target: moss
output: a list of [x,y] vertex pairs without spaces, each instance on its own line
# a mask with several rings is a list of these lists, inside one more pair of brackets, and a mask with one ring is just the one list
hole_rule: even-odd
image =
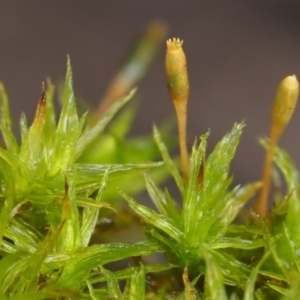
[[[170,142],[168,126],[154,127],[153,136],[127,138],[135,108],[129,102],[134,96],[134,90],[120,99],[115,99],[101,115],[88,112],[79,117],[73,87],[71,63],[68,58],[64,91],[61,98],[62,107],[58,121],[56,121],[54,105],[55,86],[49,81],[43,90],[32,125],[28,127],[25,115],[20,119],[21,141],[17,141],[12,129],[8,97],[3,84],[0,85],[1,114],[1,128],[4,146],[0,148],[0,235],[1,245],[0,274],[0,299],[216,299],[298,299],[300,295],[299,219],[300,195],[299,175],[289,155],[279,148],[275,148],[273,160],[286,181],[287,191],[281,195],[276,194],[278,201],[265,217],[250,210],[247,218],[243,217],[237,222],[244,205],[254,196],[265,182],[255,182],[242,186],[231,187],[232,178],[230,167],[242,134],[244,123],[235,123],[233,127],[217,144],[211,154],[206,151],[210,133],[203,134],[194,144],[189,157],[188,175],[183,180],[178,164],[178,158],[171,156],[168,149],[175,144]],[[142,226],[145,232],[144,240],[127,243],[121,241],[124,234]],[[142,205],[134,199],[137,194],[145,189],[148,193],[156,209]],[[171,176],[177,186],[179,198],[172,197],[168,189],[161,182]],[[153,255],[164,254],[165,262],[153,260]],[[263,147],[269,149],[268,140],[262,140]],[[126,201],[131,210],[123,207]],[[131,56],[130,63],[135,62]]]

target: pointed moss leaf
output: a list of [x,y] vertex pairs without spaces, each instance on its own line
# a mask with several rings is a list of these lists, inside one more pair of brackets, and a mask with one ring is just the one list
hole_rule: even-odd
[[175,221],[179,221],[180,217],[178,211],[174,202],[171,198],[167,191],[166,197],[164,194],[156,185],[151,178],[149,174],[145,173],[146,186],[150,197],[161,214],[162,214],[174,220]]
[[[85,248],[88,244],[97,223],[99,212],[99,208],[85,208],[83,212],[81,231],[82,233],[82,243]],[[106,172],[104,174],[95,202],[100,204],[107,182],[109,170],[109,167]]]
[[44,128],[46,140],[49,139],[52,143],[54,140],[56,129],[56,120],[55,116],[54,99],[55,87],[50,79],[47,80],[46,99],[46,117],[45,126]]
[[58,169],[64,170],[69,167],[71,162],[74,155],[75,146],[79,137],[80,133],[79,122],[77,112],[73,87],[72,71],[71,66],[70,60],[68,57],[67,66],[67,70],[64,89],[63,96],[63,104],[61,113],[56,132],[55,143],[51,164],[54,172]]
[[129,290],[129,299],[135,300],[144,299],[145,299],[146,282],[145,273],[145,269],[143,264],[140,264],[140,267],[136,268],[135,269],[133,274],[131,278]]
[[92,300],[98,300],[98,298],[90,281],[88,280],[86,281],[87,285],[87,286],[89,290],[90,296]]
[[265,244],[264,239],[248,240],[234,238],[225,237],[213,243],[209,243],[210,248],[213,249],[231,248],[235,248],[240,249],[249,250],[263,247]]
[[158,214],[152,210],[144,206],[139,204],[132,198],[120,191],[119,190],[120,195],[127,201],[129,205],[135,213],[136,213],[142,218],[144,222],[153,226],[159,229],[167,234],[172,238],[177,241],[179,241],[180,237],[181,237],[182,233],[176,226],[176,225],[173,220],[169,218],[166,216]]
[[82,132],[86,123],[86,120],[88,116],[88,111],[86,112],[81,116],[79,120],[78,131],[80,133]]
[[59,251],[75,251],[82,248],[82,236],[80,226],[80,222],[77,221],[80,219],[78,208],[76,202],[76,197],[75,184],[72,177],[68,177],[68,187],[65,194],[64,203],[67,203],[67,209],[66,214],[67,214],[64,228],[62,230],[59,240]]
[[199,187],[198,177],[200,170],[202,164],[205,156],[207,144],[207,139],[209,135],[209,132],[199,138],[202,140],[198,148],[195,142],[190,160],[190,164],[189,179],[187,184],[186,193],[184,199],[182,213],[184,224],[184,230],[185,234],[188,238],[189,242],[192,242],[194,239],[193,230],[196,230],[195,225],[196,219],[201,218],[200,212],[196,209],[199,207],[199,201],[203,201],[201,199],[202,187]]
[[262,258],[256,266],[252,271],[249,277],[246,282],[245,287],[245,291],[243,300],[254,300],[254,292],[257,275],[261,266],[262,266],[263,262],[267,259],[270,254],[269,252],[266,252]]
[[124,299],[124,298],[120,290],[120,288],[118,282],[113,273],[106,269],[102,267],[100,267],[101,272],[103,273],[106,278],[107,282],[109,297],[113,299],[120,299],[120,300]]
[[[211,205],[215,201],[214,196],[218,194],[223,188],[225,183],[228,178],[228,174],[231,161],[233,158],[240,139],[244,123],[235,124],[232,130],[224,136],[221,140],[216,146],[213,152],[209,156],[205,164],[204,181],[204,198],[209,202],[208,205]],[[207,204],[203,200],[203,205]]]
[[46,96],[44,90],[40,99],[38,102],[34,119],[29,129],[28,136],[28,145],[29,153],[28,160],[25,162],[29,165],[31,170],[33,170],[35,174],[38,168],[39,172],[45,166],[44,153],[43,149],[44,145],[44,131],[43,131],[46,119]]
[[27,120],[25,114],[23,113],[21,113],[20,122],[21,141],[21,142],[19,158],[24,162],[27,162],[29,159],[29,155],[30,155],[28,138],[29,132],[27,124]]
[[7,150],[14,154],[18,153],[19,149],[16,138],[15,137],[13,133],[12,126],[12,121],[9,106],[9,102],[7,93],[2,82],[0,82],[0,102],[1,112],[0,110],[1,116],[1,123],[0,121],[1,126],[0,126],[4,140]]
[[165,163],[173,177],[181,193],[183,194],[184,190],[183,182],[180,174],[177,168],[169,154],[167,149],[164,143],[163,142],[159,132],[156,126],[154,126],[153,129],[154,133],[154,137],[158,147],[160,151]]
[[182,223],[181,212],[180,212],[178,207],[175,202],[172,198],[167,188],[165,188],[165,192],[164,192],[166,203],[167,208],[168,206],[168,213],[169,217],[173,219],[180,229],[181,227],[182,229]]
[[53,146],[55,142],[56,128],[56,124],[54,103],[54,96],[55,88],[50,79],[47,80],[46,99],[46,117],[45,119],[43,139],[44,145],[44,151],[46,163],[48,167],[48,169],[50,168],[50,164],[52,152],[53,150]]
[[111,107],[105,115],[99,120],[97,124],[90,128],[84,131],[82,135],[76,144],[76,147],[73,159],[74,159],[74,161],[79,157],[80,157],[87,146],[91,144],[94,140],[104,129],[109,122],[125,103],[127,103],[133,96],[136,90],[132,90],[127,96],[123,98]]
[[3,83],[1,81],[0,83],[0,94],[1,112],[1,125],[11,130],[12,128],[12,121],[9,106],[9,101],[8,96]]
[[205,260],[206,268],[206,282],[209,290],[210,298],[212,300],[224,300],[228,299],[226,293],[223,281],[222,269],[221,268],[217,263],[215,259],[210,251],[208,247],[206,247],[206,248],[203,252]]
[[120,260],[134,256],[138,256],[149,255],[156,252],[161,252],[160,246],[153,242],[141,242],[133,245],[120,243],[112,244],[95,245],[90,247],[86,247],[83,251],[77,252],[75,256],[67,260],[62,273],[57,283],[58,287],[70,288],[75,291],[79,289],[81,282],[86,280],[90,272],[90,270],[101,265]]
[[229,198],[224,209],[222,211],[220,215],[220,220],[223,224],[225,222],[224,221],[227,217],[230,209],[231,211],[231,215],[229,223],[231,223],[236,217],[240,211],[243,206],[256,194],[257,190],[261,187],[261,183],[259,182],[254,182],[238,189],[237,193],[234,194],[233,197]]

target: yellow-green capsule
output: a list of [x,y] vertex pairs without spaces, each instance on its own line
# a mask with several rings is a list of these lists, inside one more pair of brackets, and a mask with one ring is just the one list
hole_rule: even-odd
[[289,122],[295,109],[299,92],[299,84],[297,79],[295,75],[289,76],[283,79],[280,84],[277,90],[274,103],[273,104],[271,116],[272,120],[272,132],[278,140],[280,136]]
[[275,149],[284,130],[288,124],[291,118],[296,106],[299,92],[299,84],[295,75],[286,77],[282,80],[278,87],[272,109],[271,116],[271,130],[269,143],[263,168],[262,177],[262,187],[256,206],[256,210],[262,217],[266,217],[268,206],[268,200],[270,185],[270,181],[272,170],[272,166],[274,153]]
[[167,41],[167,48],[165,64],[168,86],[171,97],[174,104],[177,116],[179,136],[180,147],[182,168],[182,172],[184,180],[187,181],[188,179],[188,154],[186,142],[186,134],[187,112],[187,104],[189,92],[189,87],[187,71],[186,64],[186,58],[182,46],[183,41],[174,38]]
[[189,93],[189,85],[187,72],[186,61],[186,57],[184,52],[182,48],[183,41],[178,39],[173,38],[167,41],[167,48],[165,64],[166,71],[169,91],[173,101],[187,101]]

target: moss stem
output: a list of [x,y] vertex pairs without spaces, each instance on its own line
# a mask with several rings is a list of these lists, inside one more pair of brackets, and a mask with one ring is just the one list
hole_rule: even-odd
[[289,122],[292,116],[296,106],[299,92],[299,84],[295,75],[289,76],[283,79],[279,85],[276,94],[271,113],[271,129],[269,145],[267,151],[262,173],[262,187],[256,206],[256,210],[262,217],[266,216],[268,208],[268,200],[273,160],[275,150],[281,136]]
[[186,104],[187,103],[179,102],[174,105],[175,107],[176,112],[177,116],[178,124],[179,140],[181,157],[182,171],[182,175],[184,180],[187,181],[188,179],[188,173],[189,157],[187,147],[186,138],[186,134],[187,114],[187,108]]

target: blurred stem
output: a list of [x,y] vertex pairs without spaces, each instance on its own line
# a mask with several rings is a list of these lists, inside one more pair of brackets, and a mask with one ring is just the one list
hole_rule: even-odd
[[167,24],[159,20],[155,20],[150,22],[141,36],[137,40],[126,56],[126,57],[118,72],[112,80],[94,115],[94,121],[99,120],[111,105],[112,105],[127,94],[137,85],[147,72],[157,53],[160,46],[165,38],[168,29]]

